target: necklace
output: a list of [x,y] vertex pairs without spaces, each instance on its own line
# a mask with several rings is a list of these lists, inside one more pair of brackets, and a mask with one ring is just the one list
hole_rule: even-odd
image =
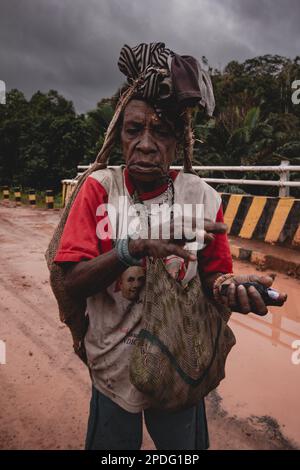
[[[164,193],[160,194],[158,197],[151,199],[151,204],[163,204],[168,203],[169,206],[174,204],[174,184],[172,179],[169,175],[168,178],[168,186]],[[140,197],[136,189],[135,190],[132,196],[132,200],[134,204],[142,204],[147,207],[147,205]],[[157,198],[157,203],[156,201]]]
[[[166,204],[170,207],[173,207],[174,203],[174,197],[175,193],[173,179],[168,175],[168,185],[166,190],[161,194],[155,198],[151,199],[150,205],[145,201],[141,199],[136,189],[132,196],[132,200],[134,205],[138,204],[144,209],[141,211],[139,211],[139,216],[141,227],[141,233],[148,233],[148,229],[151,225],[151,217],[157,214],[157,206],[161,206]],[[171,222],[173,219],[173,209],[170,214]],[[151,206],[155,206],[154,212],[151,208]]]

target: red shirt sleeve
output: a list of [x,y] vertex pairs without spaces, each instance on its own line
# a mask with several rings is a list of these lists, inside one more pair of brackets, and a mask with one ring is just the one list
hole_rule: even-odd
[[[215,239],[202,250],[198,258],[199,260],[199,266],[200,270],[204,273],[212,273],[216,272],[225,273],[233,273],[232,258],[229,245],[228,237],[226,233],[222,234],[215,234]],[[216,216],[216,222],[224,222],[222,207],[221,204]]]
[[84,260],[88,260],[96,257],[101,253],[111,250],[111,240],[99,240],[96,232],[97,224],[104,216],[100,217],[95,214],[99,205],[107,203],[107,193],[101,184],[92,177],[88,177],[79,192],[72,206],[61,238],[59,247],[54,260],[56,262],[78,262]]

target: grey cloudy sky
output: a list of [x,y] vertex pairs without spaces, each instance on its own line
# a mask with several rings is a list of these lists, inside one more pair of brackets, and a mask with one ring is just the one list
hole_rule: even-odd
[[211,65],[222,68],[232,59],[242,61],[252,57],[269,53],[282,55],[293,58],[300,53],[300,0],[0,0],[0,79],[5,81],[8,90],[15,87],[21,90],[29,97],[37,90],[45,91],[56,89],[68,99],[72,99],[78,112],[84,112],[93,108],[100,99],[111,95],[124,79],[116,66],[121,47],[125,43],[133,46],[141,42],[162,41],[175,52],[207,57]]

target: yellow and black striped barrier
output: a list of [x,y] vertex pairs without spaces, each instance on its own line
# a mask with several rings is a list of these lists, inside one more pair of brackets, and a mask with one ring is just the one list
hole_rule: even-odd
[[[54,191],[52,190],[46,190],[45,193],[45,203],[47,208],[50,209],[54,209]],[[31,189],[25,192],[28,196],[29,205],[32,207],[36,207],[37,205],[37,194],[35,189]],[[14,196],[14,200],[17,206],[20,206],[22,202],[21,195],[21,189],[18,185],[17,187],[11,188],[11,190]],[[3,199],[8,200],[9,200],[10,195],[10,191],[9,186],[4,186],[2,187],[3,195]]]
[[29,202],[31,207],[36,207],[36,191],[34,189],[30,189],[32,190],[29,190],[29,194],[28,196]]
[[9,192],[9,188],[8,186],[4,186],[3,189],[3,198],[5,199],[9,199],[10,191]]
[[300,245],[300,200],[288,197],[282,198],[228,194],[222,194],[224,220],[228,227],[228,234],[248,239],[254,239],[264,241],[270,243],[277,243],[296,247]]
[[47,209],[53,209],[54,207],[54,199],[53,190],[46,190],[46,194],[45,199]]
[[19,187],[15,187],[14,189],[14,193],[15,201],[17,206],[21,205],[21,192]]

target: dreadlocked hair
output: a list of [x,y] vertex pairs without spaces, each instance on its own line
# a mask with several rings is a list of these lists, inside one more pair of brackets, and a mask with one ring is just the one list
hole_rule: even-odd
[[183,138],[183,163],[185,172],[192,173],[196,174],[192,167],[192,163],[194,147],[194,143],[193,122],[192,116],[193,108],[186,108],[183,114],[184,127]]

